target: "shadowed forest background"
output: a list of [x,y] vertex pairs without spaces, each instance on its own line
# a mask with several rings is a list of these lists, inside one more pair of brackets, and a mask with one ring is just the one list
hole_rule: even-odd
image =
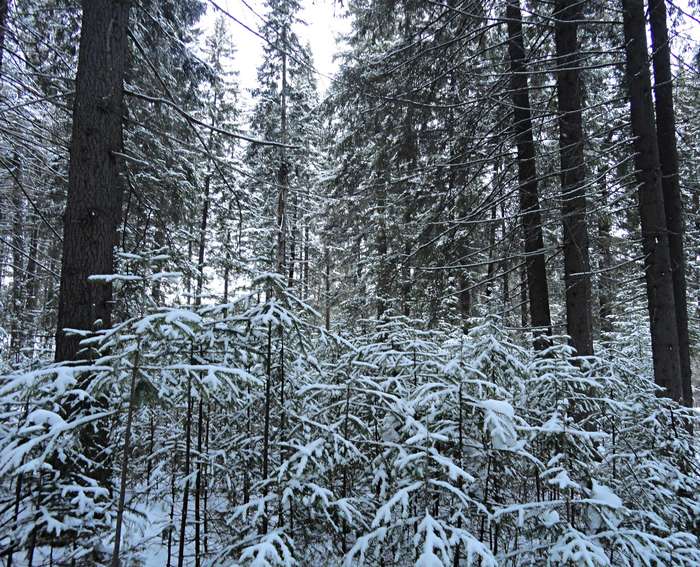
[[[409,566],[694,566],[700,564],[700,479],[694,385],[700,352],[700,13],[696,2],[656,0],[324,0],[347,31],[327,50],[337,53],[333,77],[316,66],[302,15],[316,8],[299,0],[0,0],[0,566]],[[244,47],[252,41],[262,48],[254,88],[241,86],[238,67],[252,64]]]

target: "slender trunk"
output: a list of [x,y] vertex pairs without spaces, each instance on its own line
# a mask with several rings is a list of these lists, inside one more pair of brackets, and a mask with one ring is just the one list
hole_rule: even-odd
[[303,268],[303,286],[302,297],[305,301],[308,296],[310,287],[309,284],[309,251],[310,247],[309,240],[309,229],[308,222],[306,219],[304,222],[304,235]]
[[289,273],[288,286],[291,288],[294,284],[297,241],[297,232],[298,198],[296,192],[293,194],[292,205],[292,219],[290,248],[289,269]]
[[124,436],[124,442],[120,476],[120,486],[119,497],[116,521],[114,547],[111,562],[111,567],[119,567],[120,563],[119,557],[121,542],[121,536],[125,503],[127,475],[131,450],[131,431],[135,406],[136,381],[138,370],[140,345],[136,350],[135,357],[130,383],[129,401],[127,418]]
[[151,479],[153,464],[153,455],[155,431],[154,411],[149,411],[149,439],[148,448],[147,469],[147,485],[146,502],[149,502],[151,490]]
[[608,333],[612,331],[611,308],[611,298],[613,294],[611,276],[610,271],[613,265],[612,244],[612,227],[611,218],[607,210],[608,192],[605,180],[602,180],[602,185],[600,201],[601,209],[598,215],[597,221],[599,254],[599,264],[598,293],[600,328],[604,333]]
[[231,264],[230,255],[230,232],[228,229],[226,233],[224,245],[225,251],[225,260],[223,278],[224,282],[223,297],[223,302],[228,304],[229,290],[230,264]]
[[[510,282],[509,278],[510,270],[510,262],[508,258],[509,253],[506,253],[501,263],[503,291],[503,301],[504,323],[508,327],[510,320]],[[500,204],[501,228],[501,240],[505,242],[507,230],[505,207],[505,202],[503,199]]]
[[[263,454],[262,473],[262,482],[264,483],[263,494],[263,498],[266,499],[268,492],[267,481],[269,470],[270,421],[271,387],[272,378],[271,371],[272,345],[271,344],[272,330],[271,323],[268,327],[267,345],[265,397],[264,408]],[[268,530],[268,518],[267,503],[265,500],[261,529],[261,534],[267,534]]]
[[206,412],[205,454],[206,457],[202,473],[202,477],[204,489],[203,502],[203,539],[204,557],[208,556],[208,490],[208,465],[209,461],[208,456],[210,433],[211,411],[210,403],[208,402]]
[[496,270],[496,263],[495,259],[496,253],[495,249],[496,227],[496,221],[497,205],[494,203],[491,208],[490,216],[490,220],[488,228],[488,261],[486,283],[486,297],[491,298],[495,284],[494,278]]
[[195,537],[195,567],[200,567],[201,563],[201,505],[202,483],[202,453],[203,431],[204,416],[203,415],[203,404],[201,394],[198,403],[198,417],[197,440],[197,468],[195,486]]
[[327,247],[324,254],[325,258],[325,271],[324,276],[325,294],[324,292],[325,300],[325,326],[326,330],[330,331],[331,311],[331,297],[330,274],[330,255]]
[[458,307],[465,329],[467,328],[469,320],[471,316],[472,301],[471,294],[471,282],[467,273],[461,272],[458,276],[457,280],[458,290]]
[[177,451],[174,451],[172,458],[171,491],[171,503],[170,507],[168,531],[167,552],[167,560],[166,567],[171,567],[172,555],[173,534],[174,530],[174,512],[176,495],[175,484],[175,474],[177,469],[176,462],[176,457]]
[[12,226],[12,271],[13,275],[11,313],[12,315],[10,353],[18,359],[20,350],[23,345],[23,332],[24,306],[22,300],[22,290],[25,281],[24,248],[23,244],[24,220],[24,211],[22,195],[19,185],[21,181],[21,168],[19,159],[15,157],[16,180],[13,185],[12,198],[13,217]]
[[39,226],[35,223],[31,232],[29,250],[29,258],[27,264],[27,271],[25,283],[25,306],[23,316],[23,326],[25,331],[24,344],[28,349],[33,358],[36,341],[37,326],[34,322],[37,308],[37,297],[39,285],[38,270],[36,259],[39,249]]
[[587,226],[583,128],[582,124],[580,67],[582,63],[577,37],[578,23],[583,17],[582,0],[556,0],[554,14],[556,19],[555,36],[557,63],[557,78],[559,138],[561,169],[563,236],[566,298],[567,330],[572,345],[579,356],[591,356],[593,351],[592,298],[589,253],[589,239]]
[[[200,392],[198,403],[197,446],[197,456],[196,475],[194,491],[194,524],[195,566],[199,567],[201,563],[201,544],[200,540],[201,532],[201,478],[202,468],[201,459],[203,423],[203,406],[202,395]],[[208,221],[211,175],[205,176],[202,212],[198,250],[198,267],[196,296],[194,302],[197,307],[201,305],[203,289],[206,246],[206,233]]]
[[508,50],[510,62],[514,129],[516,137],[518,168],[520,208],[522,219],[527,276],[527,288],[529,301],[531,324],[535,338],[535,346],[539,349],[544,348],[549,342],[540,335],[551,335],[551,322],[541,217],[540,210],[534,145],[533,138],[526,59],[522,26],[522,19],[519,0],[508,0],[506,11],[508,34]]
[[6,31],[8,11],[9,6],[8,0],[0,0],[0,76],[2,76],[2,70],[4,51],[6,35]]
[[[276,213],[277,217],[277,229],[276,272],[281,275],[285,275],[286,251],[287,213],[286,209],[288,192],[288,166],[285,146],[281,147],[281,161],[278,173],[278,177],[277,181],[279,186],[278,192],[277,209]],[[282,141],[283,145],[287,143],[287,103],[286,99],[287,83],[287,64],[286,47],[287,29],[285,24],[282,30],[282,43],[283,47],[282,56],[282,78],[281,101],[281,121]]]
[[31,232],[29,250],[29,258],[27,264],[27,270],[25,286],[25,308],[28,316],[37,309],[38,276],[38,266],[36,260],[39,248],[39,228],[38,224],[34,224]]
[[649,73],[643,0],[623,0],[624,29],[626,49],[627,77],[629,93],[632,130],[634,135],[635,164],[639,183],[639,208],[645,265],[645,271],[655,382],[674,399],[681,400],[682,394],[680,357],[668,234],[666,222],[659,156]]
[[196,306],[201,306],[204,278],[204,267],[206,247],[206,233],[208,221],[211,176],[207,175],[205,179],[204,186],[202,213],[200,225],[200,236],[198,246],[198,264],[196,288],[196,294],[194,302]]
[[377,319],[382,319],[386,311],[389,294],[389,284],[390,276],[387,256],[388,252],[388,243],[386,223],[386,199],[385,190],[382,186],[379,190],[378,202],[379,216],[376,238],[376,243],[378,259],[377,289],[376,293],[377,297]]
[[527,277],[527,268],[525,264],[523,264],[520,269],[520,305],[521,327],[524,329],[528,327],[529,318],[528,315],[528,300]]
[[187,385],[187,407],[185,429],[186,444],[185,451],[185,466],[184,475],[186,479],[183,494],[181,516],[179,539],[178,560],[177,567],[184,567],[185,537],[186,533],[190,483],[189,479],[191,459],[191,433],[192,411],[193,402],[192,399],[192,391],[191,376],[188,372]]
[[654,85],[657,137],[662,178],[662,185],[665,215],[668,234],[675,306],[681,370],[682,398],[684,404],[689,407],[693,407],[692,380],[689,347],[688,314],[687,304],[684,245],[683,240],[685,232],[682,199],[679,181],[679,163],[676,136],[674,103],[673,98],[673,80],[670,61],[670,51],[665,0],[649,0],[649,6],[653,59]]

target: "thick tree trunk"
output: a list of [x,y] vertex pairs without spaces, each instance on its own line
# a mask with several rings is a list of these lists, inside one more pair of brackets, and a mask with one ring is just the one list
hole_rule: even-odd
[[567,330],[571,344],[581,356],[593,355],[592,318],[592,299],[590,275],[589,246],[586,213],[585,175],[581,102],[580,71],[581,60],[577,37],[578,22],[582,19],[581,0],[555,0],[555,35],[557,62],[557,82],[559,121],[559,141],[561,168],[563,236],[566,298]]
[[70,155],[68,196],[64,220],[63,253],[56,339],[56,362],[77,359],[80,337],[67,334],[64,329],[92,330],[111,326],[112,288],[111,283],[88,281],[89,276],[112,273],[114,266],[114,247],[118,242],[117,233],[121,215],[123,188],[119,175],[120,160],[117,154],[122,148],[122,121],[123,81],[127,57],[127,33],[129,10],[129,0],[84,0]]
[[683,403],[689,407],[693,406],[692,381],[689,348],[688,315],[686,290],[685,259],[683,239],[685,230],[679,177],[673,93],[673,80],[670,61],[670,51],[665,0],[649,0],[649,6],[653,59],[656,121],[665,215],[668,233],[680,356]]
[[643,0],[623,0],[624,31],[626,48],[627,76],[630,102],[632,130],[634,135],[635,164],[639,183],[639,207],[645,263],[645,271],[655,380],[673,399],[680,400],[682,396],[680,356],[668,235],[664,207],[661,173],[652,99],[645,26]]
[[[538,191],[538,186],[533,138],[524,42],[522,28],[522,20],[519,0],[509,0],[506,9],[508,36],[508,50],[510,62],[514,128],[517,146],[520,208],[523,227],[531,326],[535,335],[551,334],[551,324],[548,288]],[[541,338],[534,341],[537,348],[542,348],[549,343]]]

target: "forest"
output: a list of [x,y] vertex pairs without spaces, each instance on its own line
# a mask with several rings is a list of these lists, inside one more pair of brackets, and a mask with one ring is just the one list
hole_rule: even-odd
[[[235,567],[347,566],[484,567],[513,566],[652,567],[700,565],[700,414],[694,407],[700,376],[700,3],[690,0],[0,0],[0,567]],[[312,49],[308,18],[316,9],[344,22],[334,45]],[[318,54],[335,58],[333,74],[319,68]],[[254,86],[241,82],[246,65],[256,69]]]

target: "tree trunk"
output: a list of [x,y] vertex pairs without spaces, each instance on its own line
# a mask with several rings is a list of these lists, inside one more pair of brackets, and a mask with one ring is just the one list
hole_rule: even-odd
[[4,50],[6,34],[7,19],[8,13],[8,0],[0,0],[0,77],[2,74],[2,68],[4,56]]
[[612,242],[612,226],[611,217],[608,211],[608,191],[605,179],[603,177],[600,199],[600,209],[597,221],[599,256],[598,266],[599,270],[598,283],[599,316],[600,328],[606,341],[608,338],[607,333],[612,332],[611,309],[611,302],[613,295],[613,284],[610,272],[613,265]]
[[508,50],[510,62],[514,129],[517,147],[520,207],[522,218],[527,274],[527,283],[530,311],[531,326],[536,337],[535,346],[540,349],[548,345],[548,340],[541,338],[542,333],[551,335],[551,324],[547,278],[538,191],[538,186],[533,138],[524,42],[522,30],[522,20],[519,0],[509,0],[506,9],[508,36]]
[[18,357],[23,343],[23,311],[22,292],[25,280],[24,249],[23,243],[24,221],[24,211],[23,200],[19,184],[21,179],[21,168],[19,159],[15,157],[16,178],[13,185],[12,198],[13,215],[12,220],[12,281],[11,326],[10,333],[11,337],[10,350],[11,355]]
[[325,290],[324,294],[325,298],[325,327],[327,331],[330,331],[331,314],[331,297],[330,274],[330,254],[327,247],[324,253],[325,266],[324,281]]
[[303,261],[303,278],[302,299],[306,301],[308,297],[310,287],[309,276],[309,251],[310,247],[309,240],[310,237],[309,232],[308,220],[305,218],[304,225],[304,238]]
[[655,380],[673,399],[680,400],[682,396],[679,346],[668,234],[665,215],[659,155],[654,118],[647,50],[643,0],[623,0],[624,31],[626,48],[627,77],[630,103],[632,129],[634,136],[635,163],[639,185],[639,208],[645,265],[645,272]]
[[292,200],[292,218],[290,236],[291,236],[289,262],[289,270],[288,285],[291,289],[294,285],[295,271],[295,265],[297,261],[296,257],[298,228],[297,224],[298,220],[297,218],[298,214],[298,196],[295,191]]
[[57,362],[75,359],[78,355],[80,337],[64,333],[65,328],[87,330],[110,327],[111,322],[112,300],[112,283],[88,281],[89,275],[112,274],[114,266],[114,247],[118,242],[117,233],[121,215],[123,188],[119,174],[121,161],[117,154],[122,151],[122,120],[123,82],[127,56],[127,32],[130,3],[126,0],[91,0],[83,2],[83,11],[70,154],[68,195],[64,221],[63,251],[55,357]]
[[577,38],[578,21],[583,18],[581,0],[555,0],[555,35],[557,62],[557,75],[559,142],[561,167],[563,238],[566,298],[567,332],[570,337],[570,344],[575,348],[578,355],[589,356],[593,354],[592,319],[592,300],[589,253],[589,238],[587,229],[583,133],[581,107],[580,67],[581,59]]
[[683,240],[685,232],[681,192],[679,182],[678,157],[673,96],[673,81],[670,62],[670,51],[665,0],[649,0],[649,6],[653,59],[656,120],[657,137],[662,178],[662,185],[665,215],[668,233],[680,358],[683,403],[689,407],[693,407],[692,379],[690,359],[685,267],[685,256]]
[[[287,227],[286,216],[287,212],[286,209],[288,194],[288,165],[285,147],[281,147],[281,161],[279,169],[277,182],[279,186],[276,216],[277,216],[277,227],[276,272],[281,275],[285,275],[286,253],[286,237]],[[282,142],[285,145],[287,141],[287,112],[286,101],[287,79],[287,65],[286,50],[282,50],[282,77],[281,100],[281,120]],[[285,24],[282,30],[282,45],[286,49],[287,28]]]
[[34,224],[31,231],[25,286],[24,308],[23,319],[24,336],[23,338],[24,346],[28,348],[33,357],[36,335],[40,332],[35,323],[35,318],[37,307],[37,298],[39,286],[39,280],[38,267],[36,259],[39,251],[39,228],[38,224]]

